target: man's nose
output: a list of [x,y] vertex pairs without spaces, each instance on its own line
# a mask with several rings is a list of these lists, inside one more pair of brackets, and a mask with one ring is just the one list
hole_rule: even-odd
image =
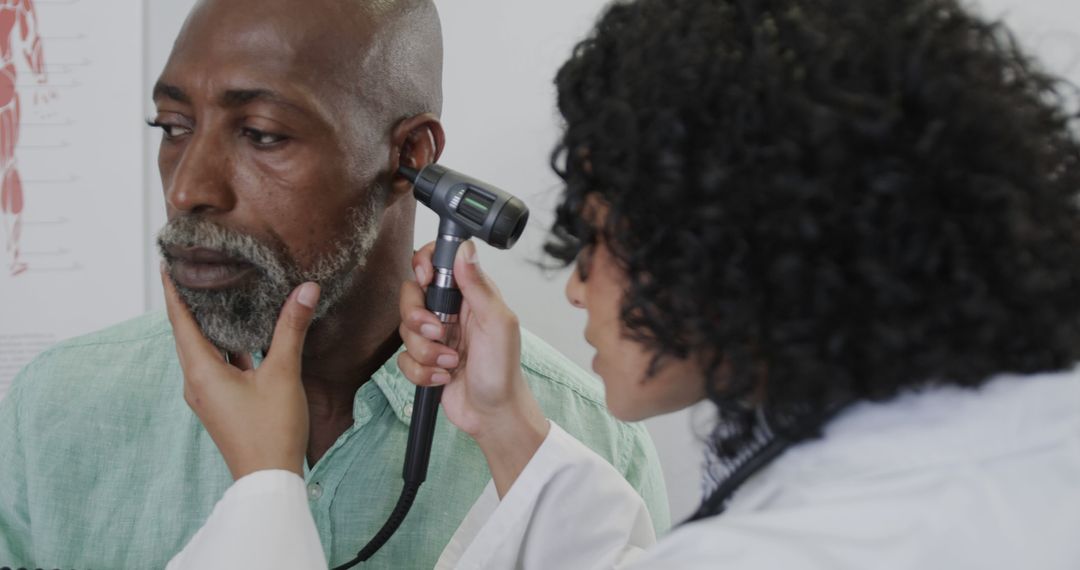
[[179,158],[173,169],[165,190],[167,203],[174,210],[191,213],[208,213],[230,211],[236,204],[236,197],[230,183],[229,168],[229,158],[223,145],[207,134],[194,133]]
[[585,308],[585,287],[581,277],[580,270],[576,267],[572,267],[565,288],[565,295],[570,304],[577,308],[581,309]]

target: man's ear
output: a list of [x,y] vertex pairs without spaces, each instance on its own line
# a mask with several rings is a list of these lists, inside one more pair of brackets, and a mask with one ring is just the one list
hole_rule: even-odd
[[429,112],[402,120],[394,128],[392,135],[391,155],[389,162],[391,170],[391,201],[402,195],[409,195],[412,191],[412,183],[396,173],[400,166],[405,166],[418,170],[437,161],[444,148],[445,142],[445,134],[438,117]]

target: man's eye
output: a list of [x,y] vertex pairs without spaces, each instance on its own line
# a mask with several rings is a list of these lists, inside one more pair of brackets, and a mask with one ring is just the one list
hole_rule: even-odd
[[165,139],[172,140],[190,133],[191,131],[189,128],[173,124],[168,124],[155,121],[149,121],[148,124],[152,127],[159,128],[163,131]]
[[256,146],[265,147],[273,147],[287,140],[286,136],[265,132],[250,128],[243,128],[243,135],[251,140]]

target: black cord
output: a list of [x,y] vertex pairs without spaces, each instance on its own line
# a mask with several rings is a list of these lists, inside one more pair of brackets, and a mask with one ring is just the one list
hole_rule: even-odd
[[749,478],[771,462],[791,446],[791,442],[784,437],[776,437],[737,468],[714,490],[691,517],[686,520],[684,524],[722,513],[724,509],[724,504]]
[[366,561],[378,551],[395,532],[405,519],[414,501],[420,486],[420,482],[406,483],[395,507],[389,518],[378,532],[363,548],[354,559],[332,570],[346,570],[355,566],[361,562]]
[[[766,445],[752,454],[750,458],[736,468],[703,502],[695,512],[683,524],[722,514],[726,508],[725,504],[740,487],[752,476],[768,465],[793,445],[791,440],[781,435],[773,435]],[[814,430],[820,430],[838,414],[854,402],[854,399],[845,398],[832,405],[817,419],[804,424],[808,428],[812,426]]]
[[404,485],[396,505],[381,529],[362,549],[354,559],[343,565],[337,567],[332,570],[347,570],[372,557],[391,537],[404,521],[411,508],[421,485],[425,481],[443,387],[417,387],[403,469]]

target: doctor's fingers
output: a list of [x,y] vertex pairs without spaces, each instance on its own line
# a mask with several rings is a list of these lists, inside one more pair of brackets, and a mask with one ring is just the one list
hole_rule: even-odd
[[405,328],[433,340],[443,340],[444,327],[435,314],[426,309],[424,292],[417,283],[407,281],[403,283],[399,298],[399,314],[403,329]]
[[223,376],[230,372],[222,354],[204,335],[186,305],[180,298],[171,280],[163,270],[161,276],[168,317],[172,326],[178,358],[185,375],[185,381],[202,381],[207,378]]
[[452,348],[445,345],[410,328],[403,322],[399,329],[399,334],[411,359],[423,366],[438,367],[449,370],[458,366],[461,356]]
[[287,298],[279,315],[264,364],[282,373],[285,378],[299,380],[304,342],[321,293],[320,287],[314,281],[300,284]]
[[399,368],[406,377],[414,384],[421,387],[437,386],[447,384],[451,379],[451,375],[447,370],[436,367],[426,366],[416,361],[409,352],[404,352],[398,355],[397,363]]
[[425,287],[431,282],[434,271],[432,260],[436,242],[432,241],[425,245],[415,252],[412,259],[412,265],[418,283],[421,287]]
[[[517,315],[506,305],[497,286],[491,278],[484,273],[480,266],[475,243],[466,240],[457,253],[454,272],[464,300],[462,313],[470,312],[470,318],[476,320],[481,328],[492,334],[501,335],[505,331],[517,331],[519,324]],[[468,311],[463,307],[468,304]]]

